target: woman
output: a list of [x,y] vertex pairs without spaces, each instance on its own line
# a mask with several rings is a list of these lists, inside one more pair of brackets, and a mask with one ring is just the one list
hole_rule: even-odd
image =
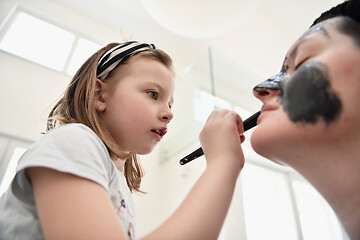
[[360,239],[360,156],[359,152],[360,140],[360,113],[359,109],[360,101],[360,26],[359,22],[360,10],[360,1],[347,1],[322,14],[314,23],[291,47],[286,56],[280,73],[258,85],[254,89],[254,95],[263,102],[261,113],[258,119],[258,126],[254,131],[251,139],[254,150],[261,155],[277,163],[287,165],[295,169],[311,182],[330,204],[339,218],[351,239]]

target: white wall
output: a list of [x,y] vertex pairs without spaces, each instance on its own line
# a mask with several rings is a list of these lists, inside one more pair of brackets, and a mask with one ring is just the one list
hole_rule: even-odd
[[70,76],[57,72],[51,70],[9,54],[0,51],[0,111],[2,114],[0,128],[0,132],[10,135],[26,139],[33,141],[37,140],[46,129],[46,118],[52,106],[61,95],[69,81]]

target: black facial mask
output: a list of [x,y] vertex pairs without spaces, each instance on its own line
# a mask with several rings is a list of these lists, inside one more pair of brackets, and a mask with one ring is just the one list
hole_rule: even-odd
[[328,77],[326,67],[318,62],[311,62],[301,67],[290,77],[285,77],[284,71],[279,74],[256,86],[255,86],[254,90],[259,92],[263,89],[274,90],[279,90],[280,92],[278,96],[279,100],[290,119],[295,123],[314,123],[320,120],[324,120],[327,124],[333,121],[340,115],[341,109],[341,101],[331,87]]

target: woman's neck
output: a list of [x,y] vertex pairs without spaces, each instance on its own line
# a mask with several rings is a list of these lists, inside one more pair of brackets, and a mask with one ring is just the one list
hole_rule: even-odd
[[315,153],[313,146],[308,149],[303,151],[305,153],[291,160],[290,165],[306,178],[323,196],[331,206],[339,218],[351,239],[360,239],[360,156],[358,148],[360,142],[347,143],[343,142],[335,145],[317,146]]

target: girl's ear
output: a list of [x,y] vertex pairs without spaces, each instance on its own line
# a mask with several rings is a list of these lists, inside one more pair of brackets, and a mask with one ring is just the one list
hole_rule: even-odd
[[103,96],[106,84],[102,81],[98,79],[96,79],[95,90],[95,108],[100,112],[104,112],[106,108],[105,100]]

